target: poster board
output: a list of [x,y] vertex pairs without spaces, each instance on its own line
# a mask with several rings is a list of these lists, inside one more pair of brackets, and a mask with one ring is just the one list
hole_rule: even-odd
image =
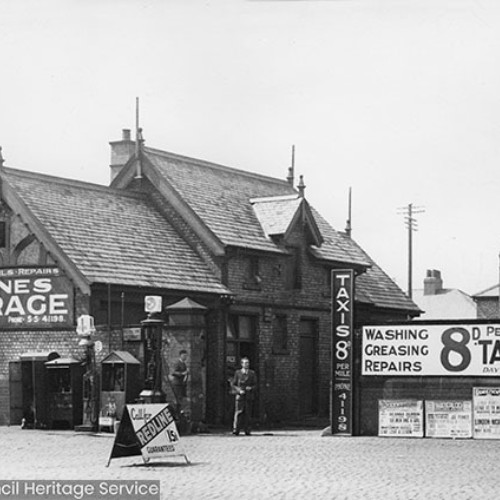
[[378,435],[392,437],[423,437],[423,400],[409,400],[379,400],[379,418]]
[[498,377],[500,373],[500,366],[498,366],[498,354],[500,350],[500,323],[477,324],[457,323],[455,324],[423,324],[379,326],[364,326],[362,330],[362,360],[361,375],[366,376],[443,376]]
[[434,401],[425,401],[425,433],[426,437],[437,438],[459,438],[466,439],[472,437],[472,401],[468,400],[438,400]]
[[141,455],[146,463],[152,460],[168,458],[174,456],[183,456],[188,464],[188,459],[180,443],[180,438],[173,415],[168,404],[134,404],[125,406],[119,428],[115,438],[108,465],[112,458],[117,458],[127,456]]
[[500,439],[500,387],[473,387],[473,429],[474,439]]

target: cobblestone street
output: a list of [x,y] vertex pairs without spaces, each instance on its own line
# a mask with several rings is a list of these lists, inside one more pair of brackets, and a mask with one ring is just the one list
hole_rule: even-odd
[[192,465],[186,465],[182,457],[171,458],[168,462],[144,465],[141,456],[115,459],[106,467],[113,441],[112,434],[86,434],[69,431],[41,431],[2,427],[0,433],[3,452],[0,462],[0,479],[127,479],[131,480],[160,479],[162,499],[299,499],[307,498],[330,499],[497,499],[500,494],[497,469],[500,462],[500,447],[498,441],[403,439],[368,437],[343,438],[321,437],[319,430],[298,430],[259,432],[249,437],[218,433],[183,437],[181,441]]

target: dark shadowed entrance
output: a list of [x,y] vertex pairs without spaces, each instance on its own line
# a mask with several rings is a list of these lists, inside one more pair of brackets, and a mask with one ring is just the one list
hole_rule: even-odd
[[301,319],[300,324],[299,351],[299,409],[301,415],[310,415],[317,414],[318,408],[317,360],[317,321],[310,319]]

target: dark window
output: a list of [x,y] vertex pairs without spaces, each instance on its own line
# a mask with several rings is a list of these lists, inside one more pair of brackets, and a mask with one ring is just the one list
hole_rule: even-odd
[[245,341],[253,341],[255,333],[255,319],[253,316],[241,315],[231,315],[230,320],[228,324],[227,337],[233,339]]
[[247,269],[245,279],[243,286],[245,289],[260,290],[262,280],[260,275],[259,262],[259,258],[255,256],[252,256],[247,259]]
[[256,339],[256,328],[257,324],[255,316],[245,315],[231,315],[227,324],[226,339],[226,372],[228,377],[232,377],[235,370],[240,367],[240,361],[242,357],[248,357],[255,370],[257,366],[255,343]]
[[287,249],[291,255],[287,258],[286,265],[286,270],[285,283],[286,289],[292,290],[293,289],[301,289],[302,285],[302,281],[300,261],[300,249],[296,247],[288,247]]
[[6,246],[6,222],[4,221],[0,221],[0,248],[5,248]]
[[273,321],[273,353],[278,354],[283,354],[288,352],[288,340],[287,321],[287,317],[284,315],[276,315]]
[[260,281],[259,268],[259,258],[257,257],[250,257],[249,260],[249,279],[259,282]]

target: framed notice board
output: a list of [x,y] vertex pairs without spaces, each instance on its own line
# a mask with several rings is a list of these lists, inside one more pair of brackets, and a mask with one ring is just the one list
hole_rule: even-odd
[[472,401],[468,400],[446,400],[432,401],[425,401],[425,433],[426,437],[437,438],[472,438]]
[[398,400],[379,400],[379,427],[378,436],[404,437],[423,437],[423,400]]
[[475,439],[500,439],[500,387],[473,387],[473,433]]

